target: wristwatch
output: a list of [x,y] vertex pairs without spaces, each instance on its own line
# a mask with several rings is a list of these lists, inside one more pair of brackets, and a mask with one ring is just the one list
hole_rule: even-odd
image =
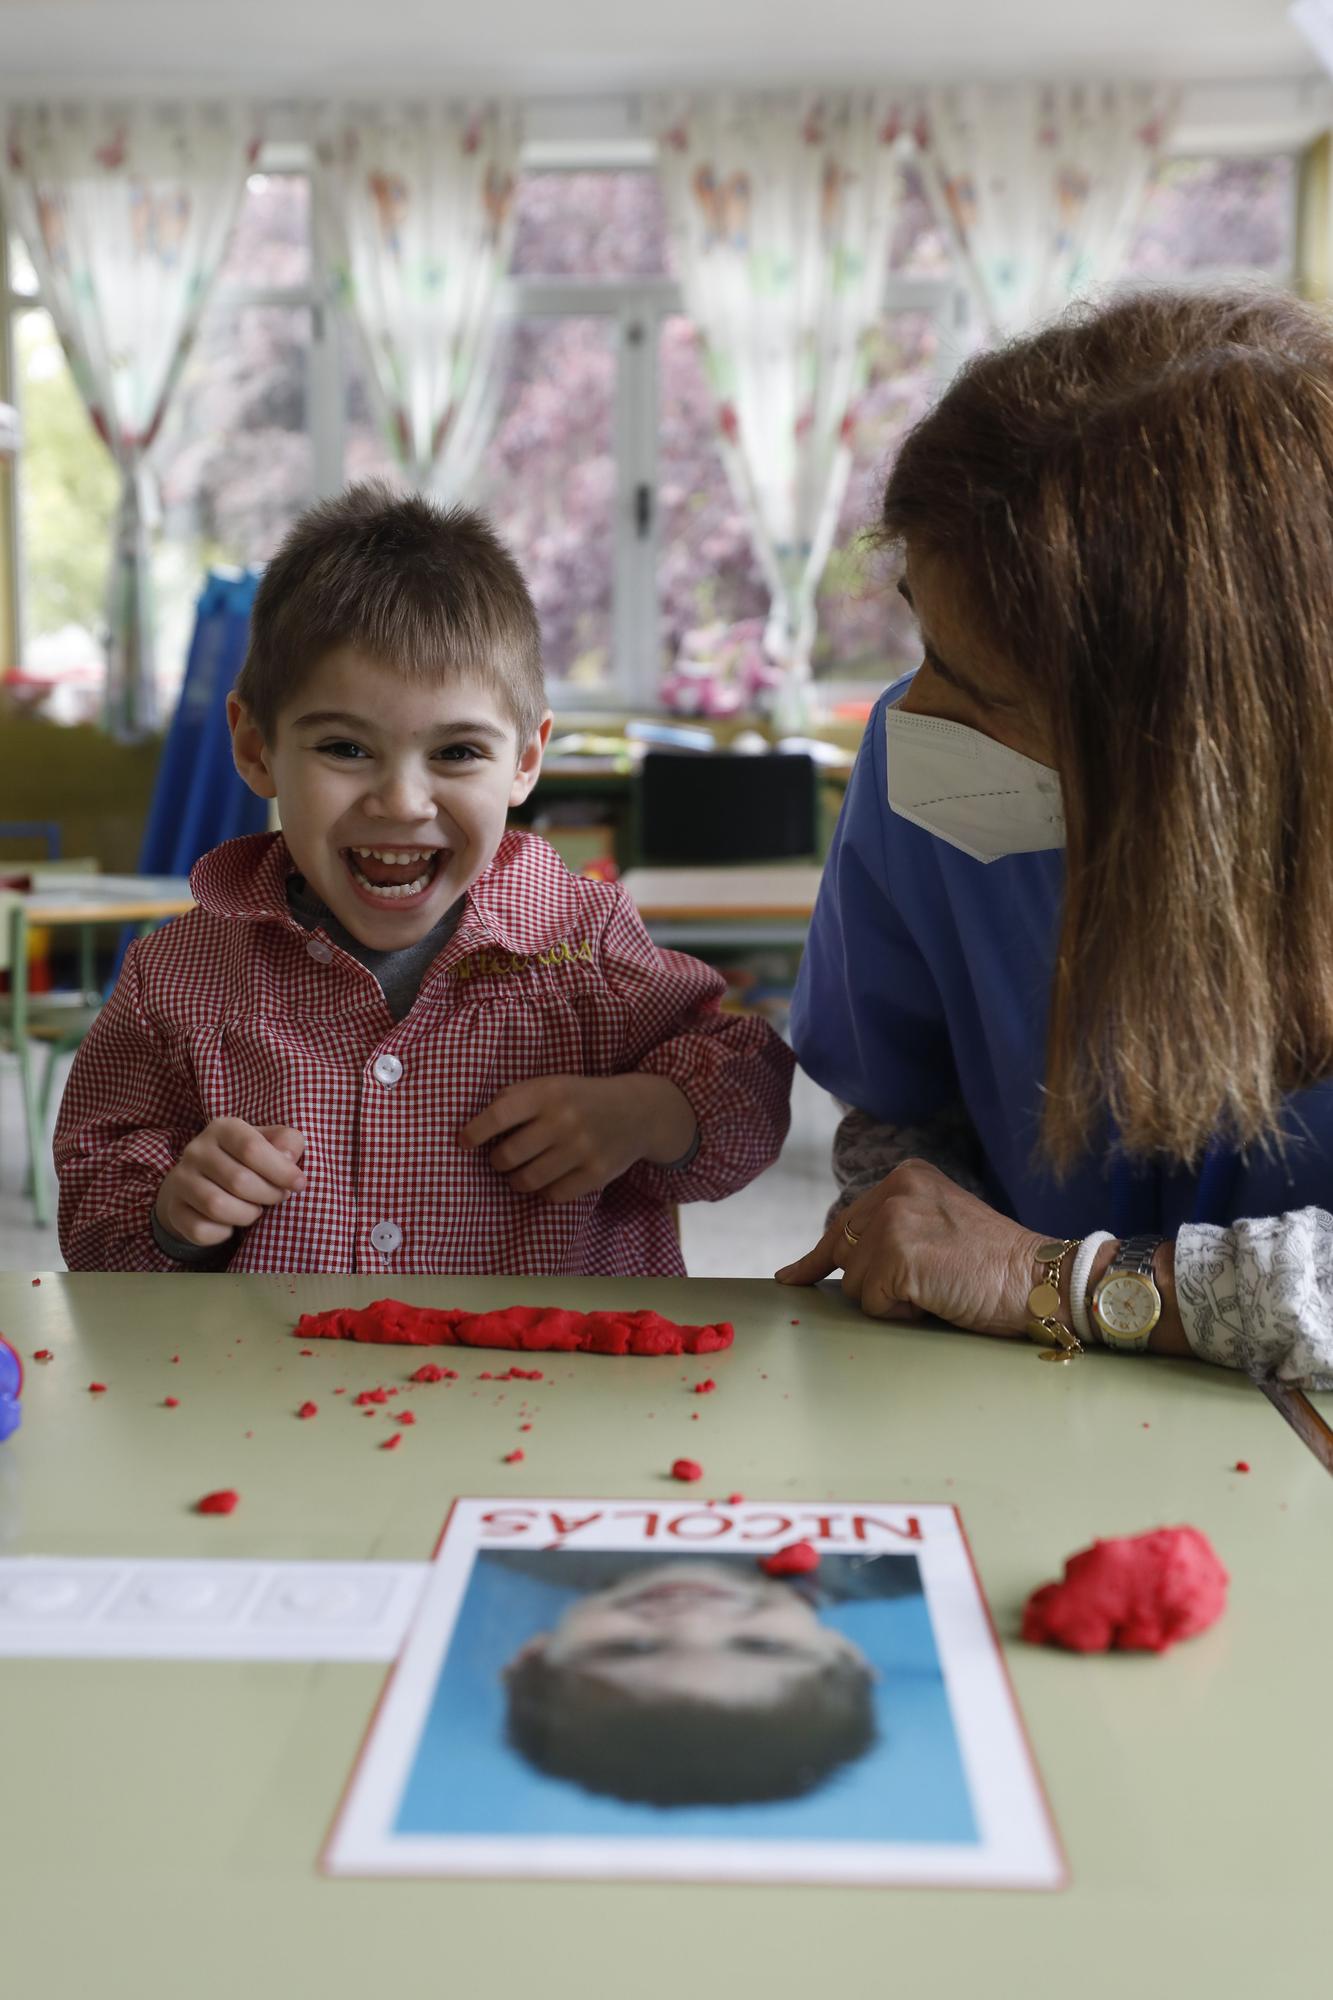
[[1092,1318],[1105,1346],[1117,1352],[1141,1352],[1147,1349],[1152,1332],[1161,1317],[1162,1299],[1153,1274],[1154,1254],[1164,1239],[1159,1236],[1143,1235],[1124,1240],[1096,1287],[1089,1304]]

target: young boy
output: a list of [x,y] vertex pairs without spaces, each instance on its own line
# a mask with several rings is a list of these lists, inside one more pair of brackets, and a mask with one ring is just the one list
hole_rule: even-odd
[[75,1060],[56,1128],[61,1247],[71,1269],[672,1274],[683,1271],[671,1205],[725,1197],[776,1158],[787,1128],[792,1055],[764,1022],[720,1013],[721,977],[693,959],[655,948],[622,889],[574,877],[538,836],[506,829],[506,811],[531,793],[549,734],[536,616],[519,570],[480,516],[363,486],[304,515],[267,569],[255,603],[250,649],[228,709],[237,769],[256,794],[277,799],[283,832],[228,842],[201,860],[191,878],[199,908],[131,947],[116,989]]

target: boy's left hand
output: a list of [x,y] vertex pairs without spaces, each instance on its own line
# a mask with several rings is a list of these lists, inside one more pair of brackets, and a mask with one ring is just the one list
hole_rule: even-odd
[[666,1165],[685,1156],[695,1135],[695,1115],[683,1092],[667,1079],[640,1072],[603,1079],[559,1074],[507,1087],[459,1135],[460,1145],[472,1150],[497,1139],[490,1162],[516,1192],[537,1195],[552,1203],[572,1201],[606,1186],[643,1158]]

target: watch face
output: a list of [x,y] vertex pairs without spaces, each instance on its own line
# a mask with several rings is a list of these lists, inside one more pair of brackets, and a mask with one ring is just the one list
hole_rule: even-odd
[[1103,1325],[1113,1332],[1132,1338],[1141,1336],[1152,1328],[1160,1311],[1160,1302],[1155,1287],[1141,1275],[1121,1272],[1112,1276],[1099,1287],[1096,1299],[1096,1313]]

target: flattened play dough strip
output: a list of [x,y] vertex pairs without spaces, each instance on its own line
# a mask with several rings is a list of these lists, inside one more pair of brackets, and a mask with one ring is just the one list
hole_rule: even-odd
[[580,1313],[563,1309],[519,1306],[479,1313],[456,1309],[429,1309],[386,1298],[361,1309],[338,1309],[301,1316],[293,1332],[298,1339],[347,1339],[365,1343],[418,1346],[461,1346],[527,1352],[587,1352],[610,1355],[652,1356],[708,1353],[731,1346],[735,1331],[730,1323],[700,1326],[679,1325],[650,1310]]

